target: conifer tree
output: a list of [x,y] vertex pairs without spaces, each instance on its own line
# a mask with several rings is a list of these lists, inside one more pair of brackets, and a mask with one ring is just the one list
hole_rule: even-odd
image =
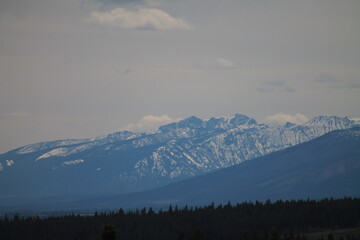
[[108,224],[104,226],[102,234],[102,240],[114,240],[118,239],[116,237],[116,229],[111,225]]

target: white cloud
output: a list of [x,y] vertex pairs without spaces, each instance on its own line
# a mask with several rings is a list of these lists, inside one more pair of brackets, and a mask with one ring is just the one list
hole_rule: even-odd
[[268,116],[264,119],[268,122],[271,123],[283,124],[287,122],[291,122],[297,124],[301,124],[309,120],[306,116],[300,113],[294,114],[294,115],[282,113],[281,112],[273,115]]
[[152,115],[147,115],[143,117],[142,117],[138,123],[133,123],[126,126],[125,128],[121,129],[122,130],[126,130],[138,132],[150,132],[155,130],[160,126],[180,120],[181,119],[174,119],[170,117],[167,115],[156,116]]
[[360,118],[351,118],[349,119],[360,123]]
[[164,0],[96,0],[105,4],[118,4],[129,5],[133,4],[138,5],[153,6],[157,6],[161,5]]
[[234,62],[231,61],[226,59],[220,58],[218,58],[217,61],[218,65],[223,68],[233,68],[235,66]]
[[163,11],[159,9],[151,8],[144,8],[140,7],[135,10],[130,10],[123,8],[116,8],[109,12],[91,12],[89,21],[104,25],[127,29],[138,29],[161,30],[167,30],[180,29],[187,30],[191,28],[186,22],[179,18],[175,18]]
[[1,114],[4,116],[11,117],[27,117],[31,115],[25,112],[8,112],[6,113]]

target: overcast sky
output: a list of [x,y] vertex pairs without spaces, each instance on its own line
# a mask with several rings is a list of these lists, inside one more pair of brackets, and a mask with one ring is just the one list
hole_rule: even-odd
[[299,123],[318,115],[334,115],[360,118],[360,0],[333,1],[327,0],[278,1],[260,0],[48,0],[0,0],[0,152],[36,142],[68,138],[86,138],[126,129],[141,131],[169,122],[194,115],[203,118],[241,113],[254,118],[260,122],[282,122],[290,120]]

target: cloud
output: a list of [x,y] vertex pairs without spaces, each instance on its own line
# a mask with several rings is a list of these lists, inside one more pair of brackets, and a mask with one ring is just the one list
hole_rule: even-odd
[[347,84],[339,85],[331,86],[331,88],[338,89],[358,89],[360,88],[360,84],[358,83],[349,83],[351,84]]
[[192,66],[196,69],[231,69],[235,67],[235,63],[232,61],[228,59],[220,58],[216,58],[218,59],[210,59],[210,61],[206,61],[201,63],[196,63]]
[[257,90],[258,92],[265,93],[274,92],[275,89],[274,88],[266,87],[258,87]]
[[354,83],[352,84],[344,85],[345,88],[349,88],[353,89],[356,88],[360,88],[360,84],[358,83]]
[[142,117],[138,123],[132,123],[120,130],[125,130],[137,132],[151,132],[155,130],[160,126],[170,123],[175,122],[181,120],[179,119],[174,119],[170,117],[167,115],[156,116],[152,115],[147,115],[143,117]]
[[360,118],[354,117],[356,118],[351,118],[349,119],[360,123]]
[[265,81],[260,84],[263,86],[258,87],[257,90],[258,92],[265,93],[274,92],[276,89],[277,91],[278,92],[287,92],[289,93],[296,92],[298,91],[294,88],[290,86],[286,86],[284,82],[282,81]]
[[274,86],[272,87],[283,86],[284,84],[284,82],[282,81],[265,81],[261,83],[262,85],[267,86]]
[[124,4],[135,3],[140,4],[138,3],[143,3],[146,1],[144,0],[97,0],[98,2],[107,3],[111,3]]
[[217,61],[218,66],[222,68],[232,68],[236,65],[231,61],[223,58],[218,58]]
[[126,68],[128,69],[125,69],[122,73],[126,75],[130,74],[132,71],[130,68]]
[[324,75],[320,75],[316,77],[313,81],[315,82],[322,83],[336,83],[341,82],[341,80],[336,78],[335,77],[331,75],[323,74]]
[[285,92],[289,92],[289,93],[293,92],[297,92],[298,91],[294,88],[290,86],[286,86],[284,89]]
[[333,89],[359,89],[360,87],[360,83],[357,82],[347,83],[344,81],[331,75],[324,75],[326,74],[316,77],[313,81],[315,82],[324,84],[328,85],[326,86]]
[[140,4],[144,5],[153,6],[160,5],[162,1],[160,0],[96,0],[99,2],[107,4]]
[[109,26],[126,29],[136,29],[159,30],[173,30],[178,29],[185,30],[189,30],[190,26],[186,22],[179,18],[175,18],[163,11],[159,9],[151,8],[144,8],[140,7],[135,10],[130,10],[123,8],[118,8],[114,9],[109,12],[92,12],[88,21],[96,23],[102,25]]
[[8,112],[6,113],[1,114],[4,116],[11,117],[27,117],[31,115],[25,112]]
[[287,122],[291,122],[297,124],[301,124],[309,120],[306,116],[300,113],[298,113],[293,115],[289,114],[285,114],[280,112],[273,115],[268,116],[264,119],[268,122],[271,123],[283,124]]

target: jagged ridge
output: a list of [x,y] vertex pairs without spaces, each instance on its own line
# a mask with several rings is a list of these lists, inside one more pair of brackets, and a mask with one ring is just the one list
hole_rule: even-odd
[[241,114],[226,118],[212,118],[206,121],[193,116],[178,122],[161,126],[157,132],[152,134],[136,133],[125,131],[91,139],[73,140],[64,140],[34,144],[13,150],[4,154],[0,155],[0,192],[4,195],[33,195],[38,196],[72,194],[99,193],[123,193],[147,189],[184,179],[227,167],[308,141],[334,130],[345,129],[357,126],[356,122],[347,118],[319,116],[301,125],[297,125],[288,123],[283,126],[273,127],[258,123],[253,119]]

